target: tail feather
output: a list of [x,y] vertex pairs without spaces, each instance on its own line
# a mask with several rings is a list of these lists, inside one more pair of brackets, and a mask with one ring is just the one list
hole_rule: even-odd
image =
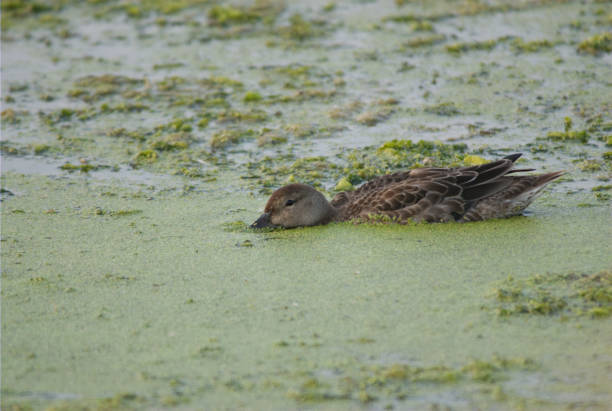
[[543,174],[536,176],[538,177],[533,187],[537,187],[542,186],[558,178],[567,172],[564,170],[560,170],[562,171],[559,171]]
[[510,160],[514,163],[516,160],[522,156],[522,153],[516,153],[504,157],[504,159],[506,159]]

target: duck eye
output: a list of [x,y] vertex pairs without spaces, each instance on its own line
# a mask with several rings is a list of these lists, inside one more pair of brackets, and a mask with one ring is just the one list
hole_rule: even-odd
[[293,200],[287,200],[285,204],[285,206],[291,206],[296,202]]

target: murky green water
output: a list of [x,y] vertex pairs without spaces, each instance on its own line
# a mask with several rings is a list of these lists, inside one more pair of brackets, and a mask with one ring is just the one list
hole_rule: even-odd
[[[612,65],[612,15],[607,2],[411,2],[371,1],[287,3],[265,1],[225,4],[195,0],[176,3],[106,1],[30,7],[22,2],[3,2],[2,86],[2,409],[356,409],[420,409],[430,407],[509,409],[607,408],[612,399],[609,370],[612,366],[610,169]],[[528,217],[471,224],[388,226],[342,224],[267,233],[252,233],[242,228],[258,216],[269,192],[288,181],[310,182],[331,193],[342,177],[356,185],[375,174],[426,164],[457,165],[472,161],[475,155],[488,159],[524,151],[522,166],[569,172],[530,207]]]

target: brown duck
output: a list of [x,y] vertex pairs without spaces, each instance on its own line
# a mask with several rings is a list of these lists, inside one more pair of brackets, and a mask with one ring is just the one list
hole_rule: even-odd
[[481,165],[458,168],[421,168],[381,176],[362,185],[354,191],[338,193],[330,202],[319,192],[310,186],[302,184],[290,184],[275,191],[267,202],[264,212],[251,226],[252,228],[279,227],[288,228],[326,224],[331,222],[352,220],[362,222],[385,218],[389,221],[404,223],[411,221],[444,222],[452,221],[465,222],[507,217],[518,215],[532,202],[546,184],[562,175],[563,171],[537,175],[509,175],[519,172],[530,171],[534,169],[513,169],[514,162],[522,155],[518,153],[507,156],[502,159]]

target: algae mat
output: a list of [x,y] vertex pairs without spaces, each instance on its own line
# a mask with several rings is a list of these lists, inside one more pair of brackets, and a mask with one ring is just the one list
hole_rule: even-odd
[[[608,318],[600,319],[570,279],[555,283],[543,295],[537,294],[537,273],[545,279],[556,273],[594,274],[609,267],[611,221],[608,209],[536,206],[534,217],[467,224],[400,226],[355,226],[347,224],[264,233],[232,231],[224,223],[239,217],[251,218],[256,214],[234,206],[257,209],[259,201],[241,193],[228,196],[221,185],[213,185],[208,192],[180,195],[134,191],[84,180],[70,183],[44,177],[10,176],[8,181],[19,186],[23,195],[4,201],[2,318],[3,398],[4,405],[39,406],[111,408],[143,407],[226,408],[310,408],[415,407],[437,404],[463,408],[493,408],[581,406],[606,408],[610,398],[609,380],[612,331]],[[507,289],[528,297],[524,310],[508,313],[500,310]]]
[[[606,409],[611,402],[612,278],[610,203],[612,187],[612,18],[607,1],[356,0],[343,2],[262,0],[225,2],[209,0],[13,1],[2,1],[2,392],[2,409],[413,409],[449,407],[456,409]],[[258,216],[270,191],[292,181],[313,184],[330,196],[383,173],[423,166],[457,166],[477,164],[520,151],[519,167],[567,171],[529,210],[528,217],[482,223],[402,226],[335,224],[326,227],[255,233],[245,227]]]

